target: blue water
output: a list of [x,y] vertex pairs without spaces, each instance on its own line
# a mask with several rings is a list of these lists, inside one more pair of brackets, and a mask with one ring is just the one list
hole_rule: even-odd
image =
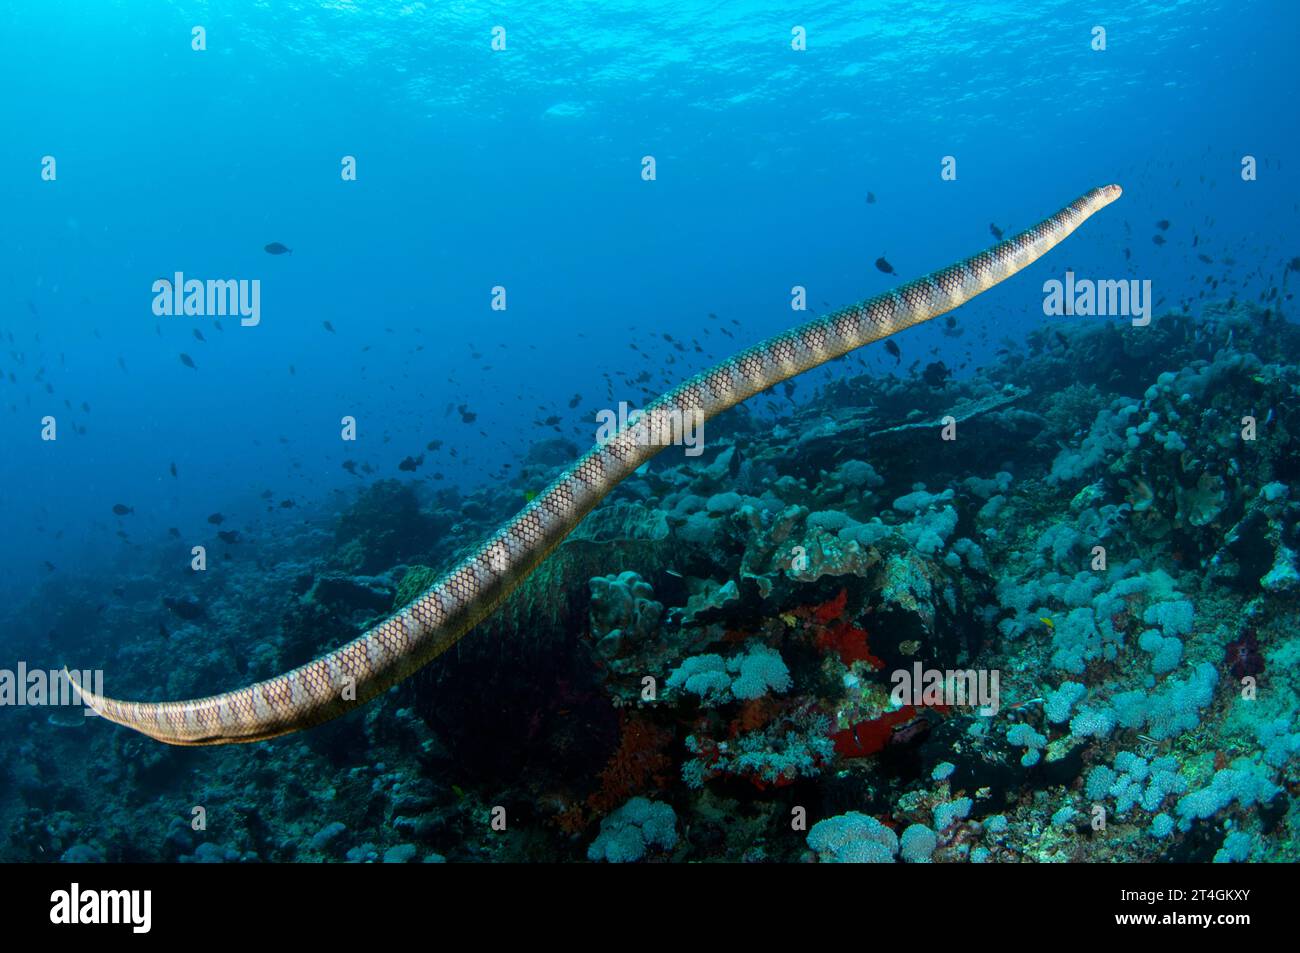
[[[990,221],[1009,231],[1032,223],[1087,189],[1113,180],[1125,186],[1123,202],[1059,252],[1052,272],[1145,277],[1172,303],[1217,270],[1198,263],[1186,244],[1193,230],[1210,256],[1232,255],[1243,295],[1291,254],[1298,188],[1286,161],[1296,145],[1291,39],[1299,16],[1293,3],[1010,4],[823,4],[795,16],[756,4],[603,4],[565,13],[509,5],[367,9],[349,4],[175,4],[151,11],[44,2],[9,4],[1,33],[4,208],[0,483],[3,586],[19,595],[41,577],[44,560],[70,571],[118,556],[114,503],[133,506],[132,539],[200,525],[208,513],[253,517],[261,490],[311,501],[356,481],[340,465],[352,458],[386,474],[432,439],[460,447],[459,460],[437,464],[449,481],[471,487],[530,446],[538,418],[560,413],[567,436],[588,444],[595,409],[606,405],[601,372],[639,371],[674,351],[659,335],[699,339],[707,311],[740,321],[736,339],[705,340],[714,356],[790,325],[789,287],[804,284],[816,311],[887,289],[894,280],[871,267],[881,254],[907,279],[988,244]],[[192,276],[261,279],[262,324],[214,332],[210,318],[153,317],[151,281],[179,270]],[[1042,320],[1034,276],[970,305],[961,320],[1013,336]],[[709,363],[694,352],[653,380],[677,380]],[[1152,221],[1171,219],[1179,242],[1154,246]],[[347,446],[338,437],[342,415],[358,417],[360,440]],[[943,340],[927,328],[902,340],[909,353]],[[56,446],[38,439],[46,412],[64,426]],[[1259,157],[1258,181],[1240,181],[1241,155]],[[444,412],[453,401],[479,414],[474,426]],[[789,49],[795,22],[808,28],[807,51]],[[192,25],[207,27],[207,51],[190,50]],[[641,156],[656,156],[658,181],[641,180]],[[1089,29],[1107,27],[1107,50],[1091,51]],[[492,286],[507,288],[507,311],[489,309]],[[357,181],[340,179],[342,156],[357,157]],[[507,50],[490,50],[491,27],[506,26]],[[56,157],[57,181],[41,181],[42,156]],[[956,181],[939,177],[945,155],[957,159]],[[261,249],[275,240],[294,250],[275,259]]]

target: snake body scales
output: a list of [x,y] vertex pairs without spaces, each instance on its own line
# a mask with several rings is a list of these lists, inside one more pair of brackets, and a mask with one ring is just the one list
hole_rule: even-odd
[[[193,700],[169,702],[129,702],[105,697],[78,686],[80,697],[101,716],[163,742],[178,745],[212,745],[266,740],[314,726],[353,710],[404,679],[450,648],[503,601],[617,484],[663,449],[643,428],[628,426],[584,455],[512,519],[407,606],[347,644],[292,671],[231,692]],[[689,379],[645,408],[642,419],[652,428],[665,427],[677,415],[707,419],[779,383],[851,351],[948,312],[1028,266],[1122,194],[1117,184],[1092,190],[1040,223],[956,264],[763,341]]]

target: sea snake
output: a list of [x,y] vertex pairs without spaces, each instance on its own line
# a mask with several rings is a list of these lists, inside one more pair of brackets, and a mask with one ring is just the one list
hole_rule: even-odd
[[658,428],[688,415],[703,421],[779,383],[861,347],[948,312],[1023,269],[1065,239],[1089,217],[1121,196],[1120,186],[1110,185],[1092,190],[1040,223],[963,261],[763,341],[684,382],[643,409],[642,426],[629,425],[585,454],[493,535],[404,608],[349,643],[294,670],[236,691],[193,700],[161,703],[119,701],[77,686],[83,701],[103,717],[171,745],[209,745],[259,741],[305,729],[350,712],[412,674],[451,647],[515,589],[610,491],[664,447],[655,440],[647,440],[644,424]]

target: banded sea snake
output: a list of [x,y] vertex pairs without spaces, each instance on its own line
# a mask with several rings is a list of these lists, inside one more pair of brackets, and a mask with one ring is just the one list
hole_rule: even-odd
[[[406,607],[347,644],[296,669],[236,691],[193,700],[161,703],[119,701],[76,687],[83,700],[103,717],[168,744],[208,745],[261,741],[310,727],[348,713],[404,679],[447,650],[499,605],[616,485],[664,448],[639,437],[630,426],[588,452],[525,506],[523,510]],[[1022,270],[1066,238],[1089,217],[1121,196],[1120,186],[1110,185],[1092,190],[1047,219],[963,261],[765,340],[691,378],[645,407],[643,419],[653,426],[678,414],[707,419],[783,381],[855,349],[944,314]]]

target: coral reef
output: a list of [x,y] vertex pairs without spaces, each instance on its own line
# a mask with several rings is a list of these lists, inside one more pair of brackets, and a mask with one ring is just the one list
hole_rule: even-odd
[[[969,380],[941,374],[839,378],[776,418],[745,408],[723,419],[700,460],[660,460],[609,498],[475,636],[367,709],[294,739],[246,748],[173,750],[120,731],[42,715],[0,741],[0,855],[27,860],[442,862],[489,860],[935,862],[1294,860],[1300,824],[1293,796],[1300,781],[1299,456],[1300,332],[1268,311],[1237,305],[1158,317],[1148,328],[1055,326]],[[267,674],[337,643],[430,585],[441,567],[574,456],[570,445],[542,442],[510,486],[486,486],[469,495],[388,481],[367,486],[336,515],[334,533],[258,541],[261,568],[186,591],[145,561],[111,578],[50,581],[38,598],[60,630],[87,632],[75,655],[101,659],[117,694],[187,696]],[[998,673],[997,699],[982,699],[965,674]],[[48,651],[44,631],[16,633],[29,658]],[[112,586],[128,595],[99,617],[94,592]],[[943,673],[923,692],[913,675]]]

